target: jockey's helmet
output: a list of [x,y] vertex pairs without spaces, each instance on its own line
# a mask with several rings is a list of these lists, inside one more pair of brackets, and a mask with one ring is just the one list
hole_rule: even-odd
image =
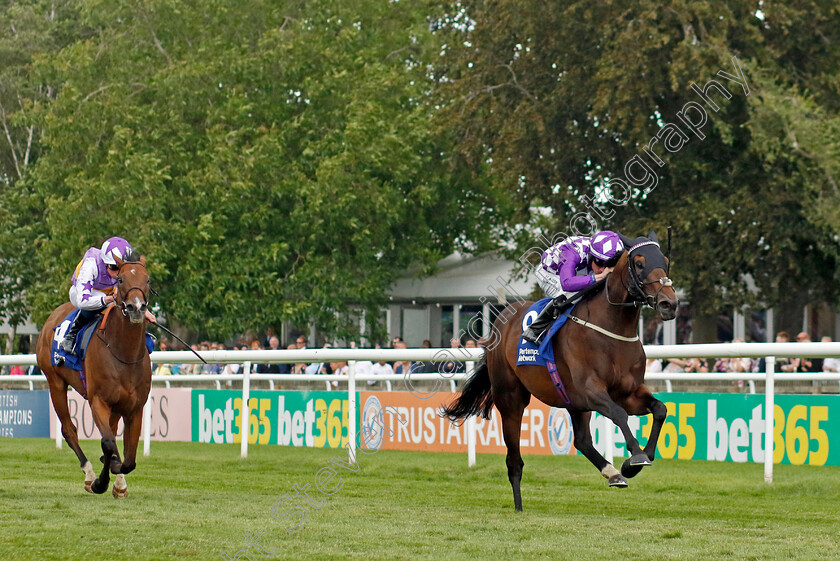
[[612,231],[606,230],[597,233],[590,239],[590,252],[593,262],[603,267],[612,267],[616,265],[624,250],[624,246],[618,234]]
[[104,242],[101,249],[101,256],[104,263],[108,265],[116,265],[115,257],[123,259],[128,252],[132,250],[131,245],[124,239],[120,237],[111,237]]

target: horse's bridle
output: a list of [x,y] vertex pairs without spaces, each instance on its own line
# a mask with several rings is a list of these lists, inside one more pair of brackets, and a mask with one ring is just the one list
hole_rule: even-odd
[[[143,288],[136,286],[129,289],[125,295],[121,294],[118,284],[115,291],[115,302],[120,309],[123,315],[126,316],[127,314],[125,303],[126,300],[132,291],[136,290],[140,291],[143,296],[143,303],[148,305],[149,298]],[[123,262],[119,269],[118,275],[121,274],[123,267],[128,265],[139,266],[145,269],[145,265],[138,261],[136,262]]]
[[[143,295],[144,304],[148,305],[148,296],[142,288],[138,287],[133,287],[128,290],[124,296],[121,293],[118,285],[115,290],[115,302],[124,316],[128,315],[125,306],[125,300],[132,291],[139,290]],[[124,364],[129,365],[137,364],[145,358],[145,353],[143,353],[136,359],[132,361],[125,360],[117,355],[108,340],[97,330],[96,335],[101,340],[112,356],[118,361]],[[145,269],[145,265],[139,262],[123,262],[119,269],[120,274],[124,266],[129,265],[135,266],[138,265]]]
[[[631,247],[628,251],[628,268],[630,279],[629,285],[624,285],[633,300],[632,302],[611,302],[608,291],[609,283],[605,283],[605,289],[607,300],[611,305],[618,306],[634,306],[645,305],[654,309],[660,292],[667,286],[672,286],[673,282],[667,275],[651,281],[646,281],[641,278],[636,271],[636,268],[632,260],[632,252],[640,248],[649,245],[654,245],[658,248],[660,247],[658,243],[652,240],[648,240],[639,243]],[[645,286],[658,283],[661,285],[656,292],[652,294],[648,294],[645,290]]]

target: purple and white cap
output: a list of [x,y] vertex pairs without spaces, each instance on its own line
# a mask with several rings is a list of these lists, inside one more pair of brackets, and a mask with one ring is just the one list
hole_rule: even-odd
[[590,241],[590,254],[597,259],[604,261],[611,261],[616,255],[620,255],[624,251],[624,246],[618,234],[612,231],[601,231],[594,235]]
[[101,257],[104,263],[108,265],[116,265],[115,257],[116,257],[122,260],[128,252],[132,250],[131,246],[125,239],[118,237],[111,237],[103,243],[101,250]]

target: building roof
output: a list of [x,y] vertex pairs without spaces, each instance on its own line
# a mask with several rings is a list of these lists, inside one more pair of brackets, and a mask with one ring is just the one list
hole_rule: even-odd
[[517,263],[504,258],[497,253],[488,253],[477,256],[454,253],[438,262],[436,274],[423,278],[408,275],[395,282],[390,291],[391,301],[396,302],[429,303],[447,302],[486,301],[490,303],[505,303],[508,295],[516,295],[525,298],[531,293],[535,284],[534,274],[526,275],[522,278],[512,279]]

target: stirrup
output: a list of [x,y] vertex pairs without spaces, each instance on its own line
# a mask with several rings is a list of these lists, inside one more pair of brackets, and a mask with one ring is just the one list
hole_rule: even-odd
[[[60,348],[66,353],[72,354],[76,343],[76,338],[70,339],[66,337],[59,343]],[[68,348],[69,345],[69,350]]]
[[542,337],[545,333],[545,329],[538,334],[535,334],[533,330],[529,326],[524,333],[523,331],[522,337],[524,340],[536,345],[539,345]]

